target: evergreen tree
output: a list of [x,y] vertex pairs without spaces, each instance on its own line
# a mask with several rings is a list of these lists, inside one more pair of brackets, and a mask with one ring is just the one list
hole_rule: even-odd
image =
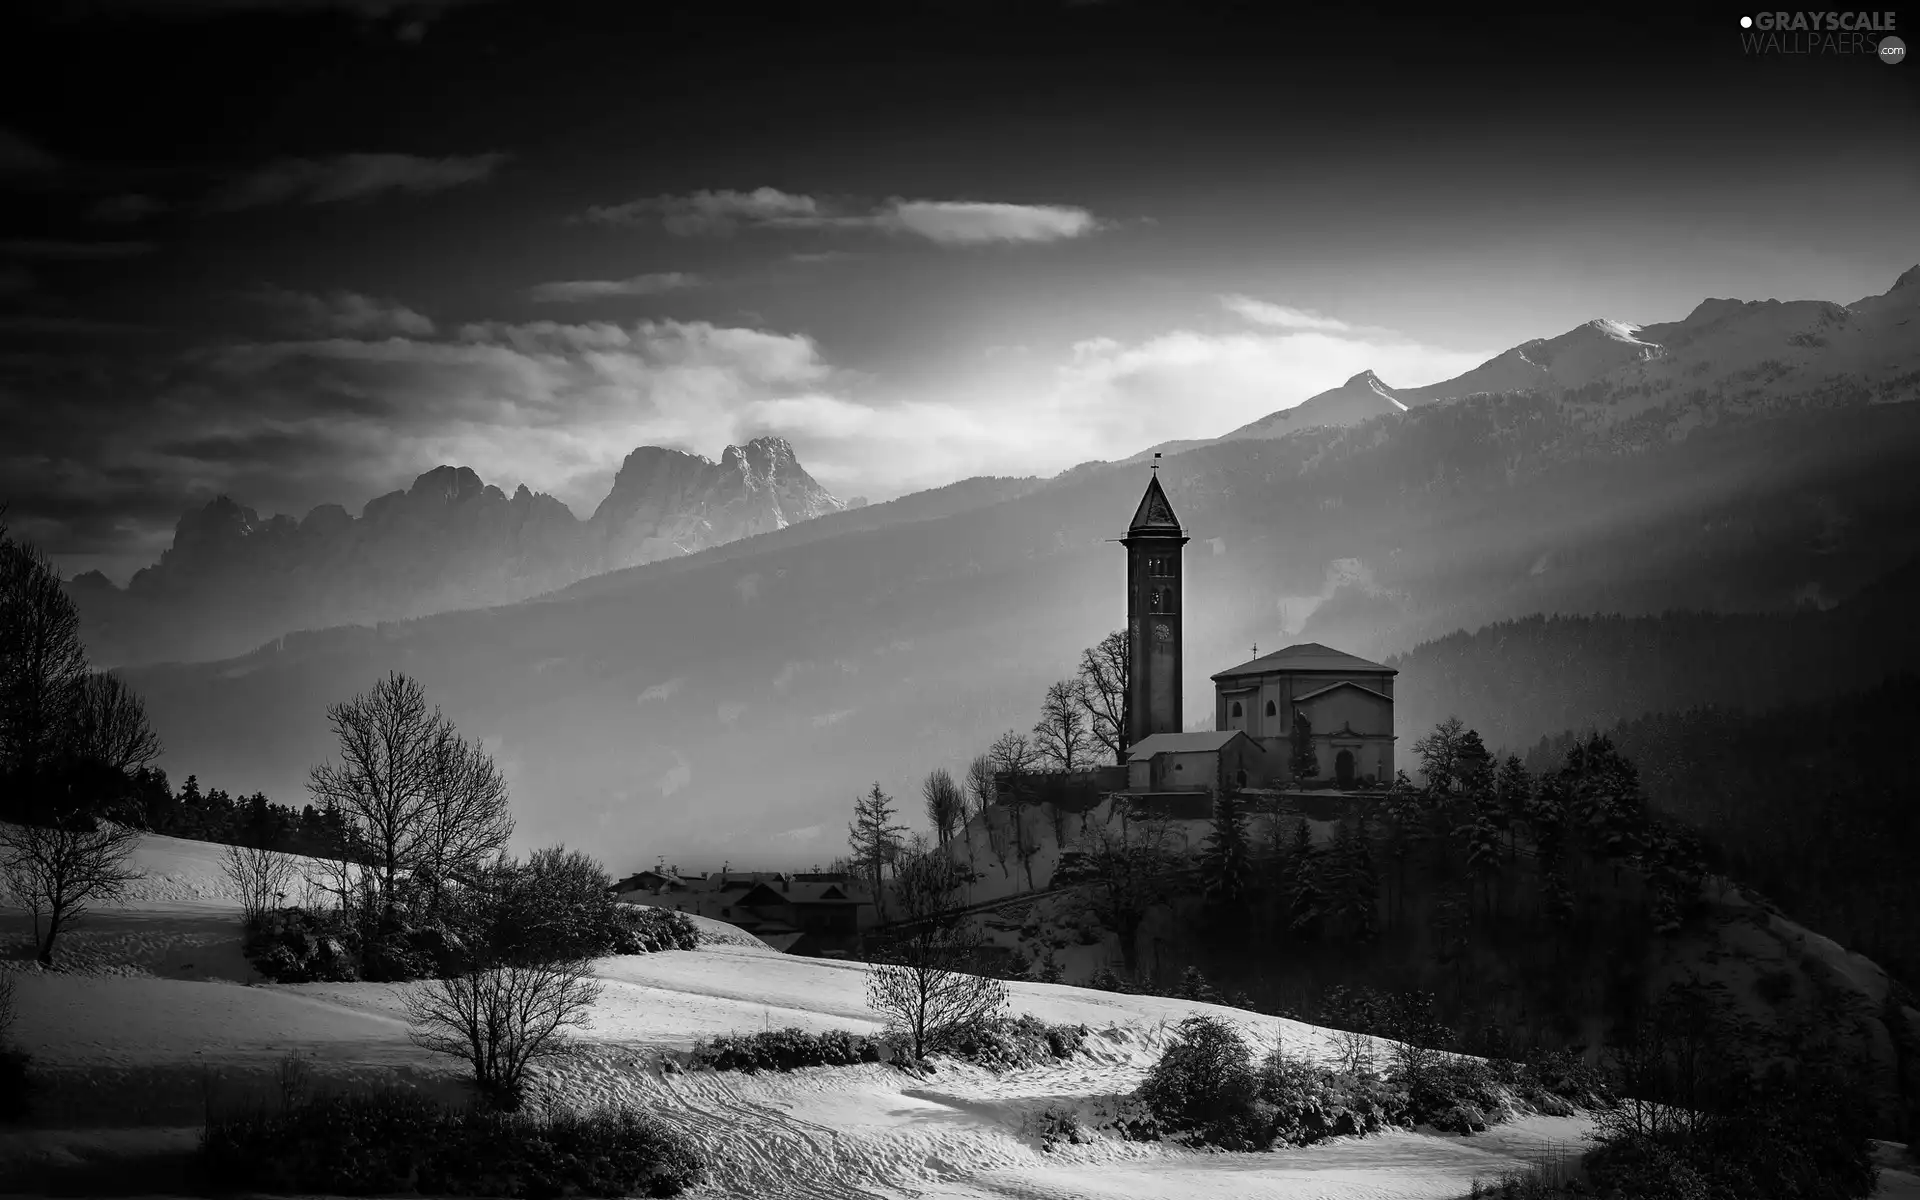
[[1289,888],[1287,899],[1288,928],[1295,936],[1310,940],[1318,936],[1326,909],[1321,857],[1312,844],[1310,828],[1302,818],[1296,823],[1292,843],[1288,850]]
[[1319,772],[1318,762],[1314,747],[1311,723],[1304,711],[1296,709],[1293,724],[1292,745],[1289,763],[1289,768],[1295,782],[1315,778]]
[[1533,781],[1517,756],[1510,754],[1500,768],[1494,783],[1495,806],[1498,816],[1498,827],[1507,837],[1506,856],[1513,859],[1517,848],[1515,842],[1517,826],[1525,817],[1525,811],[1533,790]]
[[1350,938],[1357,941],[1367,941],[1375,934],[1379,883],[1363,818],[1349,818],[1337,824],[1332,845],[1323,859],[1328,905]]
[[877,910],[884,916],[884,898],[881,888],[882,868],[896,857],[902,844],[901,835],[907,832],[906,827],[896,823],[897,814],[892,798],[886,795],[876,781],[869,793],[856,799],[855,820],[849,824],[849,844],[855,869],[865,877],[872,889]]
[[1223,792],[1216,795],[1212,829],[1204,844],[1199,864],[1202,886],[1209,904],[1218,910],[1238,911],[1245,905],[1251,886],[1251,866],[1245,815],[1239,799],[1233,792]]
[[1464,846],[1464,856],[1469,886],[1482,894],[1487,912],[1491,915],[1495,909],[1501,867],[1501,848],[1496,814],[1498,810],[1491,796],[1476,799],[1473,803],[1471,820],[1461,829]]

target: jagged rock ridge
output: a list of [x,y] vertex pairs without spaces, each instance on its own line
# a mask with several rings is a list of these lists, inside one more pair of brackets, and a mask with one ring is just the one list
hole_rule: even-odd
[[510,496],[466,467],[442,465],[420,475],[409,488],[371,499],[356,519],[340,504],[322,504],[302,518],[267,516],[224,495],[180,517],[172,545],[155,564],[136,573],[123,593],[95,571],[69,584],[100,655],[112,660],[236,653],[284,631],[320,626],[398,620],[450,609],[516,602],[598,573],[695,552],[840,510],[844,506],[806,473],[783,438],[765,437],[725,449],[719,462],[677,450],[643,446],[627,457],[607,498],[585,522],[560,501],[522,485]]

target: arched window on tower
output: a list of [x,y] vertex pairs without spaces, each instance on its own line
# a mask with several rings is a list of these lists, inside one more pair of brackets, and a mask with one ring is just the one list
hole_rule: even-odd
[[1265,710],[1266,717],[1275,717],[1277,713],[1276,705],[1274,701],[1270,700],[1266,703]]
[[1234,718],[1239,718],[1243,716],[1243,710],[1241,702],[1234,700],[1231,710],[1231,716]]
[[1162,596],[1160,589],[1156,588],[1150,590],[1150,598],[1149,611],[1155,613],[1161,612]]

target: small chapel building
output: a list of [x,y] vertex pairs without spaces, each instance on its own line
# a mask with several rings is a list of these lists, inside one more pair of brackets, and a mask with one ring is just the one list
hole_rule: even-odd
[[[1211,676],[1215,687],[1213,732],[1189,732],[1183,726],[1184,546],[1189,540],[1161,486],[1156,468],[1122,543],[1128,551],[1127,792],[1134,793],[1214,792],[1253,786],[1334,786],[1344,790],[1393,780],[1393,669],[1317,643],[1301,643],[1251,660]],[[1294,742],[1303,716],[1316,770],[1311,779],[1294,779]]]

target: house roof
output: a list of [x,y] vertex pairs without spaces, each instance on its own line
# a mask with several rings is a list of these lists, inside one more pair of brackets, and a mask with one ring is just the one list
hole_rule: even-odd
[[1299,703],[1318,697],[1342,688],[1353,688],[1391,703],[1391,698],[1383,693],[1348,680],[1334,683],[1294,697],[1294,702]]
[[1353,672],[1397,674],[1395,669],[1339,651],[1318,643],[1301,643],[1254,659],[1211,676],[1216,681],[1241,676],[1275,673]]
[[771,883],[761,883],[732,902],[737,906],[750,907],[779,904],[811,904],[854,905],[862,902],[847,894],[837,883],[804,883],[794,882],[783,888]]
[[1161,753],[1202,753],[1218,751],[1235,738],[1248,736],[1242,730],[1165,733],[1153,734],[1129,747],[1129,760],[1145,760]]
[[1150,481],[1129,527],[1129,534],[1155,534],[1160,533],[1183,534],[1181,527],[1155,473]]

